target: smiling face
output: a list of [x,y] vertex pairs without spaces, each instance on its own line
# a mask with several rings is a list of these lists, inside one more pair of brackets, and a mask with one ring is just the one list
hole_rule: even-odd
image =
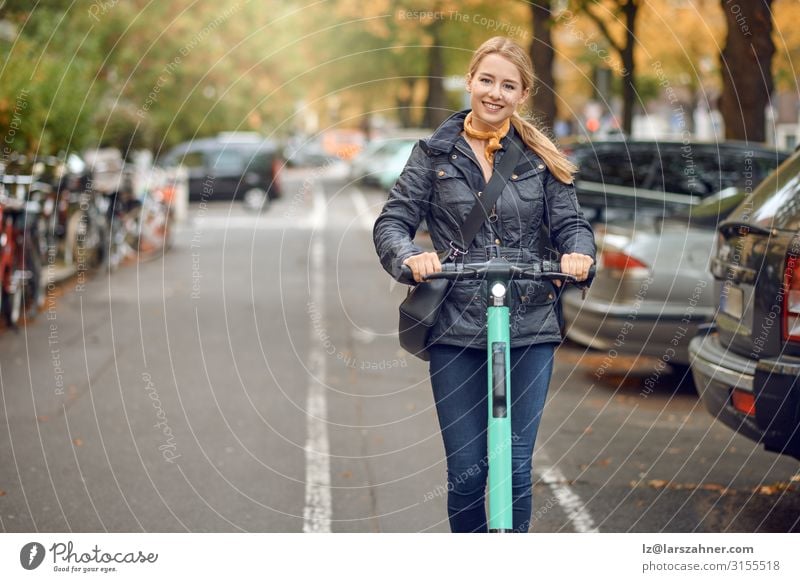
[[513,114],[517,106],[529,96],[529,88],[523,88],[521,76],[517,67],[509,60],[498,54],[488,54],[479,61],[474,74],[468,76],[468,82],[467,89],[471,95],[470,103],[473,114],[473,126],[479,131],[494,131],[503,125],[505,121]]

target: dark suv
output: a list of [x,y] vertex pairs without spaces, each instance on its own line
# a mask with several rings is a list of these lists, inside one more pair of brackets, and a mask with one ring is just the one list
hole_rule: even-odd
[[719,225],[716,256],[712,257],[711,266],[718,301],[714,322],[690,342],[689,350],[694,380],[705,405],[719,420],[740,433],[764,445],[766,449],[800,458],[800,319],[800,150],[772,174]]
[[203,138],[180,144],[168,152],[158,163],[164,166],[184,165],[188,168],[189,190],[189,199],[194,201],[235,200],[245,200],[252,204],[280,197],[279,171],[283,164],[281,151],[276,143],[257,134],[246,132],[221,133],[215,138]]
[[734,142],[706,143],[701,142],[639,141],[621,139],[601,141],[567,141],[560,147],[579,167],[575,185],[580,206],[592,221],[637,213],[663,215],[686,209],[708,196],[735,185],[749,192],[789,154],[766,146]]

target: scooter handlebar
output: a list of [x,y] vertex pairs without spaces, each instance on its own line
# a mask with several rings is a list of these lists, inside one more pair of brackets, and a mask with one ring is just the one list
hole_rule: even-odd
[[[590,266],[587,279],[583,281],[578,281],[575,276],[567,273],[560,272],[560,263],[555,261],[541,261],[537,263],[510,263],[502,259],[491,259],[490,261],[479,263],[445,263],[441,265],[442,271],[428,275],[425,280],[439,279],[462,280],[482,280],[493,275],[505,276],[510,280],[535,280],[540,279],[559,280],[585,287],[594,277],[596,273],[596,265]],[[402,266],[400,281],[415,284],[412,271],[406,264]]]

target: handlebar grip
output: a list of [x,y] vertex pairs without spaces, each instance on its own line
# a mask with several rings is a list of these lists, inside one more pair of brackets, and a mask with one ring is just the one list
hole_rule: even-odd
[[[561,267],[560,262],[556,261],[548,261],[546,260],[541,262],[542,268],[542,272],[544,273],[561,272]],[[596,264],[592,264],[589,269],[587,277],[587,280],[590,280],[594,278],[596,274]]]
[[399,279],[398,277],[398,282],[409,285],[414,285],[417,283],[414,279],[412,271],[408,265],[401,265],[401,271]]

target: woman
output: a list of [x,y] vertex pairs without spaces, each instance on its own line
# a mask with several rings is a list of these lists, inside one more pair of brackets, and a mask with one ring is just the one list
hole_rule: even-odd
[[[521,158],[489,217],[462,259],[465,263],[486,261],[487,247],[494,244],[505,259],[529,262],[539,260],[545,243],[551,242],[561,254],[561,270],[585,281],[596,251],[592,229],[579,209],[572,181],[576,168],[543,133],[521,118],[515,110],[529,97],[533,82],[532,63],[524,50],[508,38],[495,37],[482,44],[473,55],[466,78],[471,108],[452,115],[428,139],[418,142],[375,224],[373,236],[382,265],[395,279],[400,279],[402,265],[409,265],[416,282],[441,269],[439,255],[416,246],[412,240],[421,221],[426,218],[433,246],[439,251],[447,250],[457,237],[461,224],[503,156],[512,147],[524,148]],[[487,478],[486,300],[479,281],[455,282],[429,337],[431,382],[447,458],[448,515],[452,532],[487,532],[484,498]],[[510,287],[513,508],[514,532],[528,532],[532,509],[531,490],[532,452],[551,375],[554,349],[562,339],[556,310],[558,290],[551,282],[512,282]],[[540,235],[543,224],[549,227],[550,242]]]

